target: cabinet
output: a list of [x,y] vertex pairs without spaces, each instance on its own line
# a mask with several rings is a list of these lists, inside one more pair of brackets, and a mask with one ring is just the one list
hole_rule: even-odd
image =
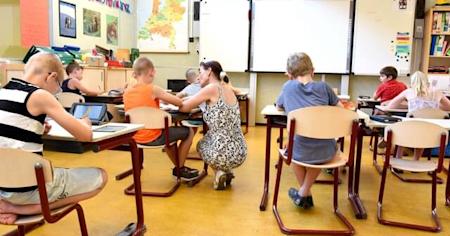
[[120,68],[114,69],[113,68],[111,69],[106,70],[107,76],[106,75],[105,91],[108,91],[112,89],[119,89],[124,87],[127,81],[127,77],[126,79],[127,73],[127,69]]
[[84,68],[83,74],[83,78],[81,81],[82,84],[91,90],[98,91],[105,91],[105,70],[104,68],[100,68],[88,67],[89,68]]
[[423,55],[421,69],[424,72],[430,74],[441,74],[449,72],[450,64],[450,7],[444,7],[440,6],[431,8],[427,13],[425,18],[424,39]]
[[2,66],[2,80],[0,80],[0,84],[3,85],[7,83],[11,78],[16,78],[20,79],[23,77],[24,73],[24,64],[6,64]]

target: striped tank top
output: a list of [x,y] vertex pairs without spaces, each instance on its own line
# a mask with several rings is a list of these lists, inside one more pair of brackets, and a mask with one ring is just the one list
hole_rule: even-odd
[[26,105],[31,94],[41,88],[22,80],[17,79],[13,79],[1,89],[0,87],[0,147],[7,148],[14,148],[36,153],[42,154],[43,148],[43,144],[42,137],[44,129],[44,123],[46,115],[33,116],[28,111]]

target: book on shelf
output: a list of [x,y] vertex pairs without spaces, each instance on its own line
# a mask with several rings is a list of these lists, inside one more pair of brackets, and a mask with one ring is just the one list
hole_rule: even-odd
[[437,73],[446,73],[448,72],[447,67],[443,66],[429,66],[428,68],[428,72]]

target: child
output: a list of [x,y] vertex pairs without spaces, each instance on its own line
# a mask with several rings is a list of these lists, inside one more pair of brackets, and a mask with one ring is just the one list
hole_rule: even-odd
[[[179,98],[166,92],[161,88],[153,84],[154,77],[156,72],[152,62],[147,57],[139,57],[133,64],[134,76],[137,81],[136,84],[126,89],[123,96],[125,111],[127,111],[133,108],[146,106],[149,107],[159,108],[159,99],[177,106],[182,106],[182,100]],[[178,147],[180,172],[181,178],[184,180],[192,180],[198,176],[198,170],[192,169],[188,167],[184,166],[185,161],[192,143],[194,135],[192,129],[185,127],[169,127],[169,138],[171,143],[181,140],[181,141]],[[165,137],[162,130],[158,129],[144,129],[138,131],[133,138],[140,144],[154,146],[163,145],[165,142]],[[176,165],[175,148],[176,144],[166,148],[166,152],[174,165]],[[176,176],[176,166],[173,169],[173,175]]]
[[[450,111],[450,102],[448,98],[443,95],[441,91],[435,90],[430,87],[427,75],[422,72],[418,71],[411,76],[411,88],[405,90],[389,102],[387,106],[389,108],[402,108],[402,102],[406,101],[408,104],[408,112],[412,112],[416,110],[427,108],[432,108],[441,109],[446,111]],[[422,156],[423,149],[414,149],[414,159],[417,160]],[[403,153],[402,148],[398,147],[396,158],[401,158]]]
[[[313,81],[314,71],[313,65],[309,56],[304,53],[296,53],[289,56],[287,63],[287,74],[289,79],[284,85],[276,103],[277,107],[284,109],[287,113],[297,109],[312,106],[328,105],[335,106],[342,106],[338,98],[332,89],[326,83]],[[298,161],[311,164],[324,163],[332,159],[336,153],[336,141],[333,139],[313,139],[300,136],[296,136],[294,139],[293,159]],[[293,188],[289,189],[288,194],[295,204],[302,208],[307,209],[313,206],[313,201],[311,191],[311,187],[320,173],[320,169],[307,168],[293,164],[293,169],[300,187],[299,189]]]
[[64,80],[62,83],[61,87],[63,92],[70,92],[75,93],[81,95],[81,93],[83,93],[89,96],[97,96],[102,93],[101,92],[92,90],[88,88],[81,83],[81,81],[83,78],[83,67],[80,66],[77,62],[73,61],[66,66],[66,72],[68,76],[68,79]]
[[[65,111],[53,95],[60,91],[60,84],[64,77],[63,67],[59,59],[54,54],[40,53],[31,57],[25,66],[25,72],[23,80],[13,78],[10,82],[0,89],[0,148],[16,148],[42,155],[43,147],[41,136],[49,131],[51,127],[44,122],[47,115],[55,121],[80,141],[90,141],[92,137],[91,125],[89,119],[77,120]],[[99,168],[53,168],[53,182],[46,184],[50,207],[54,209],[90,198],[99,193],[105,185],[107,180],[106,172]],[[37,186],[22,188],[0,188],[0,223],[5,224],[13,224],[19,215],[30,215],[40,213],[41,209]]]
[[180,98],[189,97],[194,95],[199,92],[201,88],[200,84],[198,80],[198,74],[196,70],[192,68],[190,68],[185,72],[186,80],[188,84],[183,90],[179,92],[176,96]]
[[382,82],[377,88],[373,96],[374,100],[380,100],[380,101],[382,105],[386,104],[392,99],[402,92],[403,90],[407,89],[407,86],[403,83],[396,80],[398,73],[396,69],[394,67],[390,66],[386,66],[380,70],[380,81]]
[[238,167],[245,161],[247,154],[247,147],[240,125],[240,114],[238,101],[234,93],[230,88],[225,86],[223,82],[227,77],[220,64],[216,61],[209,61],[200,63],[200,73],[199,78],[202,89],[195,95],[189,99],[184,101],[179,111],[188,112],[202,103],[206,103],[207,108],[203,114],[204,120],[208,126],[208,131],[198,143],[197,150],[203,159],[215,172],[215,176],[213,186],[214,190],[224,190],[228,185],[229,187],[234,176],[232,170]]

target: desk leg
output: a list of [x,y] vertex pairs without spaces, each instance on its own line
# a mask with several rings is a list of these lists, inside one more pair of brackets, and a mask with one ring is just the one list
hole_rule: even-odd
[[143,208],[142,193],[140,175],[141,177],[141,168],[142,164],[140,158],[139,151],[135,142],[132,138],[129,142],[130,149],[132,157],[133,177],[135,194],[135,198],[137,215],[137,221],[136,230],[133,235],[133,236],[144,235],[146,228],[144,224],[144,215]]
[[271,117],[267,117],[266,132],[266,143],[265,160],[265,164],[264,171],[265,169],[264,182],[264,189],[260,205],[260,211],[265,211],[267,205],[268,199],[268,195],[270,167],[270,155],[271,149],[270,151],[271,137],[271,125],[272,121]]
[[[446,189],[446,197],[445,195],[446,203],[445,202],[446,206],[450,206],[450,175],[448,172],[447,174]],[[450,171],[450,164],[449,162],[449,168],[448,168]]]
[[[359,129],[357,143],[356,157],[354,171],[354,182],[352,187],[351,185],[353,181],[352,182],[349,178],[349,199],[355,212],[355,215],[357,219],[366,219],[367,217],[367,213],[359,196],[359,185],[360,171],[361,165],[362,151],[363,137],[365,133],[364,129],[361,126]],[[353,173],[353,170],[350,170],[351,173]],[[349,176],[349,177],[353,174],[350,174]],[[353,168],[352,166],[351,169]]]

